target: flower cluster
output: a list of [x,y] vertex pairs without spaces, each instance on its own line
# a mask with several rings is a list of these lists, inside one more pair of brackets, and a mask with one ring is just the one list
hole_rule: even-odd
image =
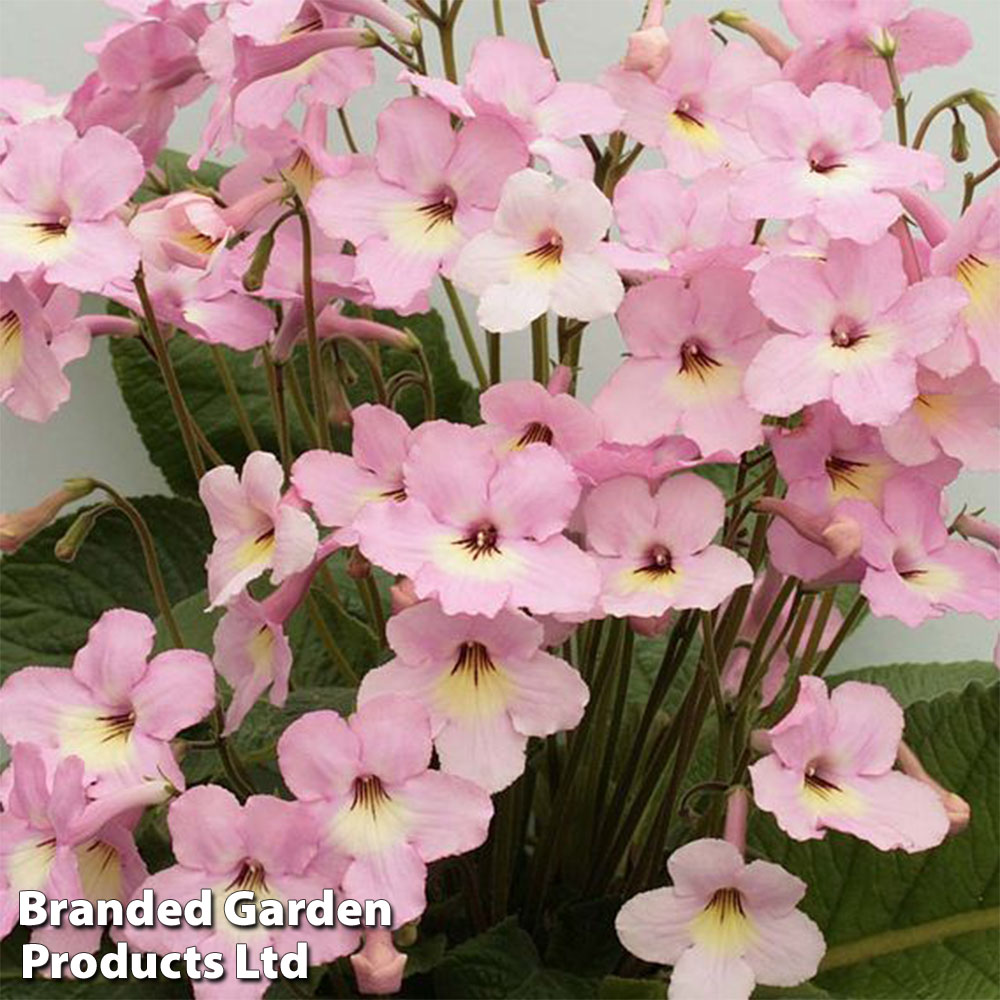
[[[651,0],[619,63],[588,84],[558,77],[532,5],[542,51],[503,34],[477,41],[460,80],[453,48],[460,4],[410,2],[407,17],[383,0],[113,0],[125,17],[92,46],[97,67],[70,96],[51,99],[28,81],[5,81],[0,124],[0,401],[22,418],[43,422],[70,399],[65,367],[101,336],[139,341],[159,366],[212,533],[203,606],[218,617],[208,652],[185,648],[139,511],[104,484],[85,480],[0,523],[4,551],[13,551],[90,489],[104,489],[141,532],[162,622],[125,608],[106,610],[68,668],[27,666],[4,681],[0,730],[14,756],[0,787],[2,935],[16,924],[18,890],[39,887],[58,897],[128,899],[146,887],[178,901],[240,885],[269,900],[337,894],[391,902],[398,944],[427,910],[434,862],[485,848],[495,889],[525,837],[534,843],[526,909],[536,919],[553,875],[563,811],[592,807],[594,879],[626,901],[615,924],[622,946],[645,962],[673,966],[670,997],[749,997],[755,983],[791,987],[814,976],[825,949],[821,930],[798,907],[807,885],[772,862],[743,860],[750,800],[798,842],[839,830],[884,850],[927,851],[969,822],[968,806],[929,775],[903,740],[904,713],[884,688],[854,681],[828,687],[823,672],[865,611],[915,627],[950,610],[1000,618],[998,530],[970,514],[950,515],[944,491],[964,469],[1000,469],[1000,195],[977,191],[996,168],[967,175],[962,213],[952,222],[926,195],[945,186],[945,163],[919,146],[938,112],[972,108],[1000,156],[998,114],[977,90],[942,103],[909,145],[901,80],[926,66],[957,63],[972,43],[960,20],[899,1],[780,0],[795,46],[733,11],[664,23],[662,2]],[[297,682],[296,615],[304,608],[325,633],[349,616],[330,571],[345,562],[364,603],[378,662],[346,663],[357,689],[354,714],[322,709],[296,714],[268,749],[277,793],[260,795],[232,743],[263,695],[280,708]],[[200,938],[168,928],[128,930],[131,943],[162,952],[193,945],[231,955],[239,942],[290,950],[305,932],[316,966],[349,955],[362,992],[399,990],[406,962],[386,931],[244,929],[222,921]],[[652,888],[668,852],[661,789],[639,766],[681,768],[712,706],[736,759],[720,756],[715,781],[728,795],[669,855],[670,887]],[[452,306],[479,387],[478,410],[437,416],[433,364],[413,316],[428,311],[440,285]],[[213,358],[248,445],[230,465],[195,420],[171,356],[188,337]],[[213,100],[192,171],[213,151],[241,151],[214,189],[189,169],[180,188],[161,157],[174,114],[208,92]],[[576,396],[590,323],[614,316],[628,351],[588,404]],[[357,151],[344,108],[352,95],[392,69],[402,62],[399,93],[378,114],[371,153]],[[620,745],[637,636],[664,649],[636,736]],[[238,352],[266,373],[273,427],[254,428],[226,362]],[[166,818],[175,864],[149,873],[133,839],[141,816],[172,798]],[[501,354],[531,327],[533,380],[500,380]],[[700,662],[661,735],[656,716],[692,649]],[[183,755],[219,752],[218,782],[186,781]],[[428,72],[423,29],[441,32],[444,77]],[[99,947],[92,933],[64,929],[39,935],[80,950]],[[462,296],[472,296],[490,354],[485,365]],[[114,304],[108,315],[78,315],[81,292]],[[409,388],[420,390],[423,420],[400,403]],[[331,108],[344,126],[342,151],[327,133]],[[379,583],[392,584],[389,621]],[[261,997],[262,979],[239,988]]]

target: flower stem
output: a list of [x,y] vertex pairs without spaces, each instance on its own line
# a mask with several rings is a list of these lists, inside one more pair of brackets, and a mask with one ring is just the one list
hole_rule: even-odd
[[543,314],[531,322],[533,367],[533,378],[544,385],[549,380],[548,329],[547,314]]
[[887,70],[892,89],[896,120],[898,139],[899,143],[905,147],[908,143],[908,134],[906,112],[906,99],[902,92],[900,80],[895,62],[894,54],[887,52],[882,54]]
[[322,611],[317,600],[313,594],[307,594],[307,610],[314,627],[319,635],[328,653],[337,666],[339,671],[348,684],[355,685],[359,684],[360,678],[341,649],[336,642],[322,615]]
[[266,344],[261,348],[261,355],[265,370],[278,439],[280,457],[286,480],[290,472],[292,459],[289,429],[283,391],[283,381],[279,371],[279,367],[274,362]]
[[505,33],[502,4],[502,0],[492,0],[493,16],[495,31],[495,35],[503,37]]
[[559,75],[554,63],[549,45],[546,36],[542,19],[539,5],[531,0],[527,0],[529,8],[532,25],[539,51],[552,64],[552,68],[557,80],[559,79]]
[[249,449],[254,451],[260,449],[260,443],[241,399],[224,353],[218,345],[211,345],[211,351],[214,362],[227,396],[229,400],[246,443]]
[[490,331],[486,331],[487,346],[489,370],[489,381],[490,385],[495,385],[501,381],[501,341],[500,334]]
[[199,480],[204,476],[206,469],[193,426],[193,422],[183,397],[177,376],[172,364],[168,349],[159,326],[145,282],[141,265],[134,278],[134,283],[139,297],[147,327],[149,331],[156,360],[162,373],[175,416],[180,428],[182,440],[194,475]]
[[484,365],[467,317],[459,295],[452,282],[442,275],[441,281],[448,298],[480,389],[484,390],[490,385]]
[[351,153],[358,154],[359,150],[355,140],[353,134],[346,112],[343,108],[337,108],[337,115],[346,144]]
[[1000,159],[997,159],[992,165],[979,174],[967,173],[964,179],[964,192],[961,210],[963,214],[971,204],[976,187],[981,183],[986,180],[1000,169]]
[[965,98],[971,92],[967,90],[958,92],[939,102],[931,108],[920,122],[914,137],[912,148],[920,149],[930,126],[938,115],[965,102]]

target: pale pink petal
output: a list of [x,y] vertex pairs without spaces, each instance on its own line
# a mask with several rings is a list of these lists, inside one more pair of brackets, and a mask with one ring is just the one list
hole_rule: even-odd
[[838,686],[831,695],[830,703],[836,715],[836,722],[830,736],[830,742],[834,752],[825,758],[825,763],[839,773],[851,773],[875,775],[885,772],[892,768],[903,732],[904,721],[902,710],[889,693],[878,685],[848,682]]
[[401,477],[403,462],[406,456],[409,427],[404,419],[394,411],[385,407],[365,403],[352,410],[353,428],[353,454],[361,465],[386,478]]
[[508,705],[510,718],[516,730],[524,735],[543,736],[574,728],[579,723],[589,699],[589,689],[577,671],[563,660],[540,651],[529,660],[506,660],[503,665],[504,673],[513,686]]
[[680,580],[671,605],[677,609],[698,608],[709,610],[716,608],[739,587],[751,585],[753,578],[753,573],[749,563],[732,551],[717,545],[711,545],[701,552],[678,559],[676,565]]
[[868,599],[872,613],[877,617],[894,617],[913,629],[929,618],[942,617],[944,610],[934,605],[928,595],[911,586],[892,568],[885,570],[868,568],[861,585],[861,592]]
[[405,97],[393,101],[378,115],[375,161],[379,175],[385,180],[419,194],[432,194],[444,181],[446,165],[455,147],[456,137],[452,129],[448,112],[429,99],[418,97]]
[[870,96],[854,87],[837,82],[822,83],[810,95],[810,104],[814,109],[825,140],[831,144],[834,150],[862,149],[876,143],[882,136],[881,111]]
[[60,188],[62,196],[73,217],[86,220],[100,220],[124,204],[142,182],[145,171],[141,155],[132,142],[112,129],[99,125],[91,128],[76,142],[67,149],[62,159],[60,174]]
[[745,901],[751,906],[755,914],[768,914],[772,916],[780,916],[793,910],[806,893],[807,885],[803,880],[793,875],[778,865],[764,860],[755,860],[747,865],[738,878],[736,886],[744,896]]
[[497,205],[505,181],[513,173],[528,166],[528,149],[516,131],[499,118],[481,117],[466,123],[458,134],[454,152],[446,168],[446,178],[459,201],[492,209]]
[[473,850],[485,841],[493,813],[492,804],[488,795],[476,785],[441,772],[428,770],[407,780],[404,786],[396,791],[394,796],[406,809],[413,823],[408,837],[425,862]]
[[785,82],[774,82],[754,88],[747,111],[747,121],[750,133],[762,152],[767,156],[778,158],[790,158],[807,154],[819,131],[819,126],[815,109],[807,97],[793,84]]
[[420,916],[426,905],[425,889],[426,867],[415,847],[407,843],[401,843],[354,859],[342,880],[343,897],[362,901],[368,899],[384,899],[389,901],[394,925],[398,927]]
[[120,219],[113,215],[99,221],[72,221],[65,237],[65,252],[49,262],[46,268],[46,279],[54,284],[64,284],[79,291],[100,293],[107,284],[117,280],[131,281],[139,264],[139,246]]
[[[822,275],[839,305],[849,315],[856,318],[879,316],[899,301],[908,288],[899,243],[893,236],[888,236],[867,247],[848,240],[833,240],[826,249],[826,261],[822,268]],[[824,326],[812,327],[811,333],[822,331]]]
[[665,965],[673,965],[692,944],[689,926],[692,920],[701,912],[707,901],[698,896],[678,894],[674,887],[655,889],[638,894],[627,901],[615,917],[615,929],[622,944],[629,952],[647,962]]
[[145,674],[132,691],[131,702],[136,718],[136,725],[151,736],[165,740],[171,739],[179,732],[206,717],[211,711],[215,702],[215,687],[212,663],[205,654],[191,650],[180,649],[165,651],[151,660]]
[[510,604],[516,607],[525,607],[537,614],[562,613],[570,614],[589,611],[593,606],[600,588],[599,572],[592,558],[563,536],[553,536],[542,543],[509,539],[505,544],[505,550],[512,558],[513,565],[510,577]]
[[[494,225],[495,230],[501,235],[513,236],[531,242],[543,234],[548,227],[552,226],[555,204],[553,197],[554,189],[552,178],[535,170],[522,170],[511,176],[505,184],[497,209]],[[580,185],[581,191],[587,182],[572,182]],[[589,204],[593,199],[587,195],[583,195]]]
[[895,358],[890,357],[869,362],[857,362],[833,379],[831,397],[841,411],[852,423],[885,426],[895,421],[910,405],[917,395],[915,362],[905,357]]
[[671,477],[660,486],[654,497],[657,510],[656,531],[658,537],[674,556],[684,556],[704,549],[712,540],[722,525],[725,512],[725,502],[721,491],[707,479],[694,474],[682,474]]
[[603,134],[613,131],[621,122],[623,113],[606,90],[591,84],[575,82],[559,82],[548,96],[537,105],[534,116],[534,122],[542,134],[560,139],[568,139],[583,134]]
[[815,219],[832,238],[845,238],[863,244],[871,244],[883,237],[891,224],[900,216],[902,209],[897,196],[884,192],[873,192],[865,190],[846,189],[832,191],[821,197],[816,206]]
[[721,839],[706,838],[691,842],[675,850],[670,856],[667,863],[668,870],[675,889],[678,894],[697,897],[704,907],[718,888],[735,885],[744,867],[743,859],[735,846]]
[[[526,280],[515,280],[508,283],[491,285],[482,295],[477,310],[477,317],[482,328],[496,332],[507,333],[526,328],[532,320],[546,312],[550,306],[552,295],[552,280]],[[601,304],[607,300],[607,288],[598,290]],[[587,302],[588,308],[595,303]]]
[[189,325],[192,336],[210,343],[221,344],[240,351],[252,350],[267,342],[275,326],[273,313],[262,303],[234,292],[229,292],[210,300],[194,300],[186,302],[183,307],[183,314]]
[[368,282],[372,289],[375,304],[382,308],[392,309],[405,314],[420,311],[421,297],[427,292],[438,272],[442,255],[440,251],[430,246],[403,244],[390,239],[369,238],[359,247],[355,260],[355,274],[357,278]]
[[655,538],[654,528],[657,515],[657,505],[652,496],[647,482],[636,476],[621,476],[606,481],[593,489],[587,497],[583,509],[586,535],[588,547],[605,556],[626,555],[640,557]]
[[354,526],[360,536],[359,545],[364,555],[375,563],[391,572],[413,576],[425,565],[435,544],[441,544],[459,537],[455,529],[448,530],[435,520],[432,514],[418,501],[408,500],[398,504],[368,504],[358,514]]
[[839,313],[840,304],[827,282],[823,263],[819,260],[790,257],[776,258],[767,263],[754,278],[751,288],[751,295],[758,308],[767,316],[788,330],[803,334],[828,333]]
[[813,977],[826,950],[825,940],[817,925],[803,913],[796,910],[780,915],[758,913],[751,898],[748,902],[748,913],[755,931],[745,947],[743,957],[752,970],[756,982],[771,986],[791,987],[805,982]]
[[833,382],[833,371],[822,363],[827,342],[824,338],[804,337],[789,334],[774,336],[763,345],[746,372],[744,388],[749,403],[760,412],[780,416],[789,416],[805,405],[829,398]]
[[794,160],[769,160],[753,164],[744,169],[734,183],[731,199],[731,208],[735,218],[749,220],[763,218],[787,219],[800,217],[809,213],[815,202],[815,195],[809,184],[810,173],[806,162]]
[[825,836],[815,812],[810,810],[806,805],[802,772],[784,767],[776,755],[771,754],[756,762],[749,768],[755,803],[761,809],[773,814],[780,828],[795,840],[821,839]]
[[106,611],[89,631],[87,644],[80,649],[74,658],[72,670],[74,677],[93,691],[96,696],[110,706],[119,706],[126,703],[135,685],[141,680],[147,669],[146,661],[151,651],[156,632],[153,622],[144,614],[120,608]]
[[359,467],[353,459],[342,454],[320,450],[312,450],[301,455],[295,462],[292,469],[292,481],[299,494],[310,504],[321,523],[328,527],[341,527],[349,523],[365,504],[380,498],[387,486],[374,474]]
[[541,541],[562,531],[568,523],[580,497],[580,486],[575,472],[565,459],[554,449],[542,444],[533,444],[522,450],[510,453],[502,459],[489,487],[489,510],[492,522],[502,535],[520,535]]
[[506,788],[523,773],[525,766],[525,753],[528,737],[516,731],[505,711],[492,716],[480,715],[448,720],[436,737],[435,746],[444,772],[475,784],[492,793]]
[[315,524],[307,513],[288,504],[283,504],[279,507],[275,522],[275,544],[272,568],[272,581],[278,584],[290,576],[307,568],[313,559],[318,543],[318,532]]
[[754,975],[746,960],[733,952],[713,949],[696,945],[683,953],[673,968],[668,993],[669,1000],[717,1000],[722,997],[732,1000],[747,1000],[751,995],[754,984]]
[[830,742],[831,734],[836,724],[836,715],[830,704],[826,684],[819,678],[804,675],[799,681],[798,697],[794,705],[781,721],[770,730],[772,748],[784,765],[801,773],[811,764],[822,756]]
[[465,81],[465,88],[474,105],[478,103],[477,113],[482,113],[482,106],[502,107],[516,115],[521,115],[553,91],[557,84],[551,64],[532,46],[507,38],[485,38],[476,45]]
[[342,717],[331,711],[316,711],[302,716],[286,728],[278,742],[277,755],[282,777],[294,795],[305,800],[321,799],[346,794],[361,768],[361,748],[360,741]]
[[930,8],[919,8],[909,12],[903,17],[892,24],[891,33],[898,46],[896,60],[900,73],[910,73],[929,66],[948,66],[959,62],[972,46],[972,36],[968,25],[960,18]]
[[616,270],[597,253],[565,253],[551,290],[550,307],[559,315],[590,321],[613,314],[620,304],[624,295],[624,286]]
[[451,276],[457,285],[476,294],[481,294],[491,286],[508,280],[516,261],[528,247],[512,237],[489,232],[484,232],[472,238],[462,249],[451,270]]
[[431,740],[430,723],[425,709],[418,702],[405,698],[391,695],[365,702],[349,720],[349,726],[362,744],[361,767],[365,772],[375,774],[389,785],[399,784],[426,770],[431,760]]
[[239,864],[245,855],[246,845],[242,837],[243,821],[241,806],[235,796],[227,790],[215,785],[205,785],[190,789],[172,803],[168,815],[168,824],[171,835],[173,853],[180,865],[209,872],[224,872]]
[[608,440],[628,444],[649,444],[665,435],[677,432],[682,411],[669,391],[679,366],[675,363],[652,358],[629,358],[619,367],[600,391],[593,404],[594,410],[602,420]]
[[912,357],[919,355],[936,347],[945,340],[956,322],[959,312],[968,304],[968,297],[959,283],[947,278],[928,278],[908,288],[889,310],[880,317],[880,322],[895,326],[905,332],[900,348]]

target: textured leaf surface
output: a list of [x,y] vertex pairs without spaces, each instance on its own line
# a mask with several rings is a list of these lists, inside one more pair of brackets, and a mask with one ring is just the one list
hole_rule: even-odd
[[959,691],[974,680],[987,685],[997,679],[997,670],[994,665],[985,661],[960,661],[945,663],[905,663],[862,668],[831,676],[829,680],[831,687],[848,680],[879,684],[887,689],[899,704],[905,708],[917,701],[932,699],[948,691]]
[[[54,545],[75,519],[75,514],[60,519],[12,555],[5,557],[0,575],[0,614],[2,618],[0,662],[4,676],[24,665],[68,665],[75,651],[86,642],[87,632],[103,611],[118,606],[135,609],[155,617],[157,612],[138,541],[128,521],[118,511],[102,515],[73,563],[61,563],[53,554]],[[170,598],[175,603],[203,589],[205,582],[204,560],[212,542],[207,519],[200,505],[179,498],[145,497],[133,501],[148,524],[155,539],[161,569]]]

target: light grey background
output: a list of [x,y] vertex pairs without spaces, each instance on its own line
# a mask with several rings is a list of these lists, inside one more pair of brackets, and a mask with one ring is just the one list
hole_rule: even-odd
[[[0,509],[10,510],[30,504],[69,475],[96,474],[132,495],[166,490],[161,476],[149,461],[118,394],[104,344],[98,342],[87,358],[68,367],[74,396],[47,425],[30,424],[0,410]],[[54,94],[74,89],[91,69],[94,62],[83,46],[116,20],[117,13],[98,0],[0,0],[0,74],[34,79]],[[642,0],[553,0],[541,8],[554,58],[565,79],[594,79],[601,70],[621,58],[627,33],[638,23]],[[991,657],[997,627],[977,617],[952,615],[912,631],[895,622],[870,620],[840,654],[843,666],[914,660],[952,660]],[[995,94],[1000,88],[1000,0],[939,0],[934,6],[965,18],[973,30],[975,48],[960,66],[934,69],[906,79],[903,86],[911,92],[911,130],[930,105],[946,95],[972,85]],[[616,364],[623,345],[614,323],[610,319],[588,329],[583,354],[583,394],[588,399]],[[394,81],[398,64],[378,55],[379,83],[355,97],[348,110],[360,142],[370,149],[374,118],[386,101],[405,92]],[[708,3],[697,0],[675,0],[668,9],[668,25],[694,13],[710,14],[725,6],[741,8],[791,41],[775,0],[724,0]],[[954,506],[984,507],[993,519],[1000,517],[997,476],[967,474],[949,491]],[[492,33],[491,0],[467,0],[458,25],[459,66],[464,68],[474,41]],[[937,200],[953,216],[958,210],[964,168],[981,169],[991,161],[976,118],[967,114],[973,154],[967,166],[951,165],[951,183]],[[170,136],[172,147],[193,149],[205,116],[208,98],[181,113]],[[504,375],[529,374],[528,334],[512,334],[504,339]],[[532,40],[526,0],[503,0],[509,37]],[[947,159],[950,129],[944,115],[932,130],[925,146]],[[435,39],[428,36],[427,53],[438,67]],[[645,154],[639,167],[659,164],[655,155]],[[467,368],[460,344],[456,344],[456,357]]]

